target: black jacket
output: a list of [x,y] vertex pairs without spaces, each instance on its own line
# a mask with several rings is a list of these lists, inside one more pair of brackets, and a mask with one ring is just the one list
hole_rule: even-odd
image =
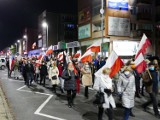
[[33,64],[27,64],[26,63],[25,68],[26,73],[34,73],[34,69]]
[[47,67],[46,65],[41,65],[40,70],[40,74],[43,75],[47,75],[48,74]]

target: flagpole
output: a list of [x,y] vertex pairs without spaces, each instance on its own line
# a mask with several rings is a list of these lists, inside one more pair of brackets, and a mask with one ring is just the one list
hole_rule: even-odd
[[103,55],[103,46],[102,46],[104,41],[103,36],[103,23],[104,25],[103,21],[104,15],[104,10],[103,5],[104,7],[104,2],[105,1],[101,0],[101,7],[100,11],[101,15],[101,29],[102,37],[101,35],[102,39],[101,48],[102,57]]

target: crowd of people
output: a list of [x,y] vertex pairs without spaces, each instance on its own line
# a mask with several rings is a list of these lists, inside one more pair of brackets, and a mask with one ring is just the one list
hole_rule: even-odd
[[[130,116],[135,117],[135,116],[132,110],[135,105],[135,97],[140,98],[145,95],[144,89],[148,94],[150,98],[147,102],[142,105],[142,109],[147,112],[147,106],[153,103],[153,108],[155,117],[160,118],[160,115],[158,109],[158,103],[159,81],[160,76],[159,71],[160,71],[158,63],[158,60],[150,61],[146,59],[147,66],[145,71],[140,74],[137,72],[134,60],[129,60],[112,79],[109,75],[112,69],[108,68],[103,68],[101,77],[95,77],[93,74],[105,65],[107,58],[98,60],[96,59],[91,63],[88,62],[82,63],[75,60],[67,64],[62,61],[60,61],[56,58],[52,58],[49,60],[43,60],[40,65],[36,58],[22,58],[19,62],[15,56],[13,67],[10,71],[10,65],[8,58],[6,65],[8,69],[8,77],[11,77],[12,71],[14,71],[14,78],[19,80],[19,71],[23,76],[25,85],[31,87],[33,82],[44,86],[45,88],[46,82],[47,77],[51,82],[53,92],[56,93],[57,87],[60,87],[61,92],[66,94],[67,99],[68,103],[68,107],[70,108],[74,106],[74,100],[77,93],[80,94],[80,84],[84,85],[84,96],[87,100],[89,97],[89,87],[93,87],[93,89],[97,90],[102,92],[104,96],[104,103],[98,105],[98,120],[102,120],[104,111],[106,111],[109,120],[113,120],[114,114],[113,110],[116,106],[114,95],[117,95],[122,101],[122,106],[124,107],[124,111],[123,120],[128,120]],[[140,84],[142,81],[142,85]]]

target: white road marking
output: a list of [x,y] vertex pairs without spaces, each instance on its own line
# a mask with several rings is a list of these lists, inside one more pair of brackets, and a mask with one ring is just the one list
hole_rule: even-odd
[[[49,118],[56,120],[67,120],[65,119],[53,116],[46,114],[40,113],[42,109],[43,109],[53,96],[53,95],[39,92],[35,92],[33,93],[44,95],[49,96],[38,108],[34,113],[36,115],[38,115]],[[28,90],[23,90],[24,87],[25,89],[26,85],[23,86],[17,89],[18,91],[27,92],[33,92]]]

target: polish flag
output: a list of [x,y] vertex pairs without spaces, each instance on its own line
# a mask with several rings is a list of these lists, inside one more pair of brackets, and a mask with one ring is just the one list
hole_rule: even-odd
[[53,52],[53,48],[52,50],[53,46],[51,45],[46,52],[46,55],[52,54]]
[[38,56],[37,59],[40,60],[42,58],[42,54]]
[[95,43],[88,47],[87,50],[87,51],[90,50],[93,52],[100,52],[100,50],[101,42],[95,42]]
[[135,62],[136,68],[138,73],[141,73],[145,71],[147,66],[146,67],[146,63],[142,54],[141,52],[137,58],[136,58]]
[[81,55],[78,51],[74,56],[73,58],[79,58]]
[[93,52],[91,50],[90,48],[88,51],[86,51],[84,55],[77,60],[80,61],[83,63],[89,61],[87,62],[92,62],[92,54]]
[[100,77],[102,74],[102,70],[105,68],[110,68],[111,70],[110,77],[112,78],[121,68],[124,64],[120,57],[114,52],[116,51],[112,51],[112,52],[107,60],[105,65],[95,73],[96,78],[97,77]]
[[12,72],[13,69],[14,61],[14,57],[12,55],[9,59],[9,67]]
[[57,55],[57,59],[60,61],[64,60],[63,59],[63,52],[61,52]]
[[146,49],[149,48],[147,47],[151,45],[150,41],[146,36],[144,33],[143,36],[139,44],[139,47],[136,54],[135,58],[137,58],[142,52],[143,56],[146,52]]

